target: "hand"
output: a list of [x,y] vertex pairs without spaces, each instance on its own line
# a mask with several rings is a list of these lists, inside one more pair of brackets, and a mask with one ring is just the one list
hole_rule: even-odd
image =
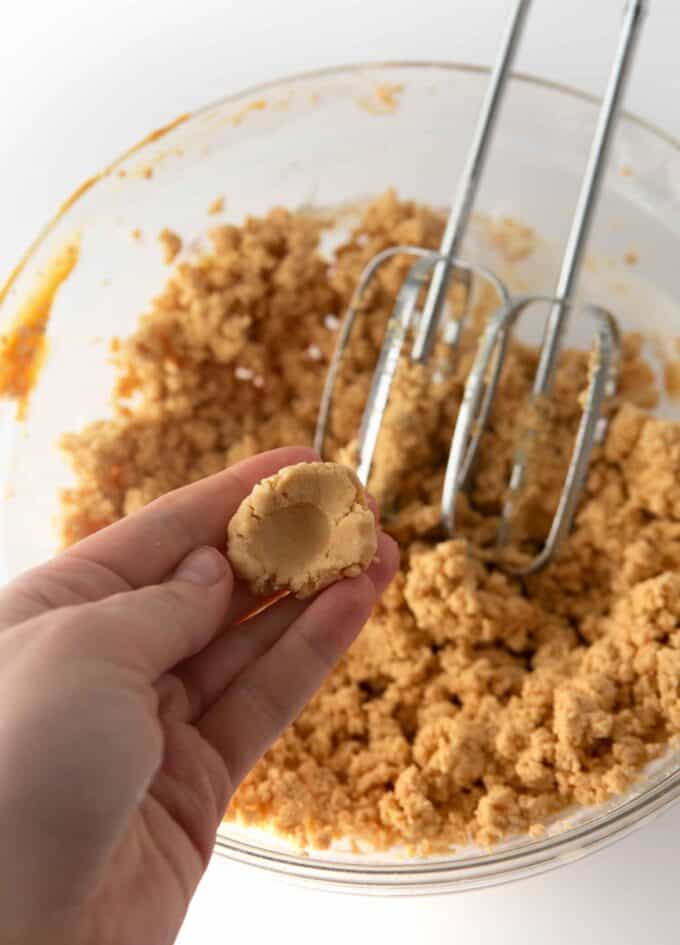
[[285,465],[317,458],[310,450],[289,448],[264,454],[166,496],[18,578],[0,593],[0,878],[0,941],[7,944],[165,945],[174,941],[193,893],[211,855],[216,830],[231,795],[249,769],[300,710],[359,631],[397,567],[397,547],[384,533],[379,536],[379,559],[363,576],[338,582],[308,602],[285,598],[240,625],[236,620],[253,609],[254,600],[235,579],[222,553],[227,521],[256,482]]

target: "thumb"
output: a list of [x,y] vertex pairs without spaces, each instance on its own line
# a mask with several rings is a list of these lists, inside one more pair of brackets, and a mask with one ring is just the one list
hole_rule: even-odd
[[174,573],[163,583],[112,595],[100,601],[68,609],[71,613],[67,620],[72,626],[68,645],[83,655],[90,653],[98,659],[107,659],[115,664],[140,671],[152,681],[180,662],[202,650],[222,628],[233,587],[233,575],[227,560],[217,549],[205,546],[194,550],[179,565]]

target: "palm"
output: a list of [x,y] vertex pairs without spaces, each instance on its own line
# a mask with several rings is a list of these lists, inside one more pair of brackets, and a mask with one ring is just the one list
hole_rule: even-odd
[[[170,720],[163,724],[166,747],[162,765],[149,791],[131,818],[122,842],[109,862],[93,902],[87,911],[89,928],[86,939],[101,944],[140,941],[140,930],[144,930],[143,940],[157,944],[173,942],[197,884],[207,864],[214,838],[217,801],[212,787],[216,779],[227,783],[226,768],[214,751],[192,725]],[[212,771],[212,777],[206,777],[207,770]]]

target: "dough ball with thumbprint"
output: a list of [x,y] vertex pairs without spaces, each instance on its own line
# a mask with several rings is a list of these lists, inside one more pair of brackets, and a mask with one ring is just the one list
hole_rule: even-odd
[[375,558],[377,546],[376,522],[361,484],[352,470],[336,463],[312,462],[290,466],[261,481],[241,504],[228,525],[228,557],[235,571],[256,594],[264,596],[282,589],[290,590],[297,598],[306,598],[343,577],[354,577],[365,571]]

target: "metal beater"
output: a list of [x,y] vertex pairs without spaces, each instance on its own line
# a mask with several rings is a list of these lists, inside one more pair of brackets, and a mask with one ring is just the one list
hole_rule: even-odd
[[[375,256],[363,271],[340,330],[337,346],[330,364],[320,404],[314,446],[323,455],[336,381],[365,294],[380,267],[397,254],[419,257],[408,272],[391,312],[359,430],[357,473],[364,485],[368,482],[378,438],[404,342],[412,328],[415,336],[409,357],[413,363],[427,363],[439,336],[454,354],[467,316],[472,277],[492,284],[502,302],[482,334],[473,367],[468,377],[451,442],[442,495],[441,522],[446,535],[454,535],[456,496],[470,486],[480,442],[487,425],[511,333],[517,319],[532,303],[550,303],[531,399],[537,407],[550,395],[567,319],[574,306],[573,297],[604,174],[608,151],[647,5],[643,0],[630,0],[625,4],[624,18],[616,54],[603,100],[554,295],[512,297],[502,281],[488,269],[460,258],[458,252],[468,226],[499,111],[531,1],[519,0],[515,5],[501,45],[439,250],[404,245],[390,248]],[[584,405],[560,499],[544,547],[529,563],[502,563],[505,569],[520,575],[531,574],[546,565],[571,527],[593,447],[607,432],[602,406],[616,391],[619,344],[619,334],[614,316],[600,306],[586,305],[578,307],[594,324],[594,348]],[[512,512],[524,485],[530,452],[525,435],[516,450],[498,532],[499,551],[508,544]],[[447,292],[453,279],[464,284],[467,301],[462,317],[442,322]],[[416,311],[419,293],[429,278],[429,289],[421,312]]]

